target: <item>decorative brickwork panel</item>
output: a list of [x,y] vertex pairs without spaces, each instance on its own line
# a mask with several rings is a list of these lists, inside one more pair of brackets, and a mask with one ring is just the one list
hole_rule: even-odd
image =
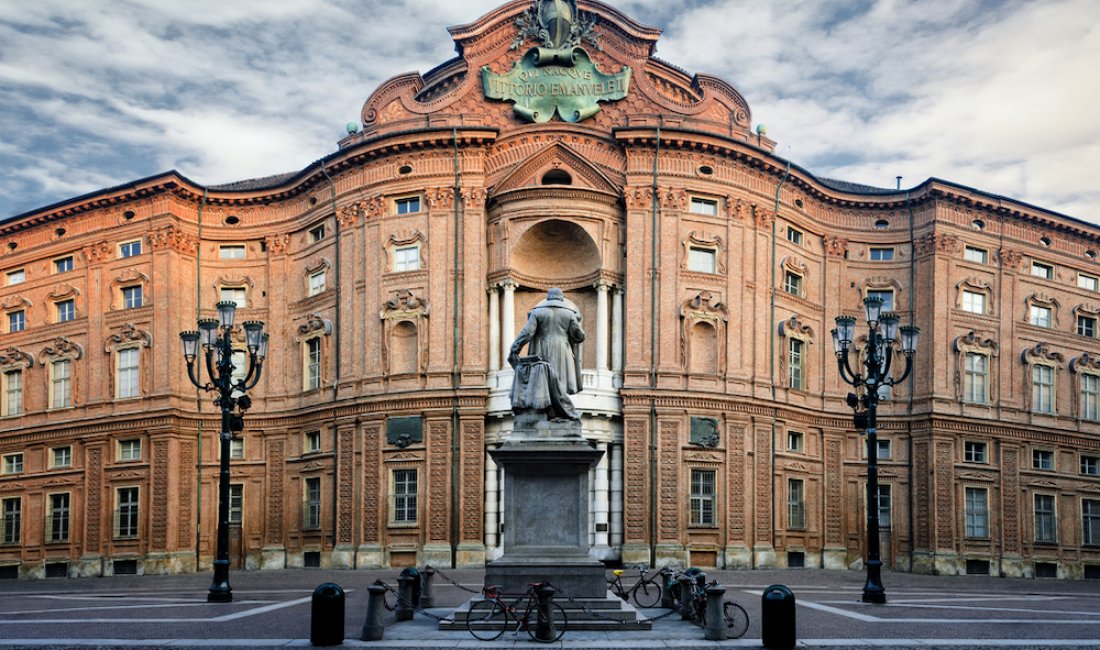
[[429,492],[427,496],[428,506],[428,539],[432,542],[449,542],[449,481],[450,475],[449,422],[429,422],[428,448],[429,454]]
[[179,548],[188,548],[194,543],[192,523],[194,518],[193,512],[194,506],[193,498],[195,469],[196,461],[194,444],[189,441],[179,441],[179,465],[178,469],[177,522],[178,527],[177,544]]
[[756,428],[755,460],[755,537],[754,542],[758,544],[770,542],[772,537],[771,494],[771,472],[770,468],[771,432],[769,428],[760,427]]
[[362,538],[364,543],[371,544],[377,544],[380,540],[380,532],[379,528],[381,488],[380,484],[381,460],[381,443],[382,427],[381,423],[371,423],[364,426],[363,431],[363,475]]
[[727,516],[728,528],[728,539],[732,542],[744,543],[746,539],[745,520],[745,504],[752,501],[746,498],[745,471],[745,440],[746,430],[743,425],[730,423],[727,428],[726,446],[727,450],[727,488],[726,503],[729,504]]
[[955,540],[954,466],[953,468],[954,452],[953,442],[947,441],[936,441],[935,446],[936,501],[935,510],[935,517],[937,536],[937,549],[954,548]]
[[916,528],[914,532],[915,550],[933,550],[930,536],[929,505],[931,501],[931,476],[929,460],[929,443],[922,441],[916,441],[913,446],[913,454],[915,502],[915,524]]
[[268,499],[267,506],[267,533],[266,544],[277,545],[284,543],[283,537],[284,507],[284,481],[285,439],[275,439],[270,441],[268,445],[267,456],[268,483],[267,488]]
[[679,541],[681,524],[680,515],[680,499],[681,492],[679,482],[680,464],[678,450],[680,446],[679,421],[667,420],[659,422],[660,447],[658,463],[659,469],[659,502],[658,506],[659,528],[659,542]]
[[843,529],[842,524],[844,515],[843,506],[843,457],[842,440],[834,438],[828,438],[825,444],[825,476],[826,544],[832,546],[837,546],[843,544]]
[[352,543],[353,529],[354,483],[352,479],[354,471],[354,428],[346,428],[339,431],[338,436],[338,477],[336,482],[338,495],[337,502],[337,542],[343,544]]
[[1002,494],[1005,495],[1001,520],[1003,528],[1004,550],[1007,554],[1018,554],[1021,549],[1021,542],[1019,496],[1020,492],[1019,463],[1019,450],[1015,448],[1003,447],[1001,459],[1003,474]]
[[87,448],[87,469],[86,473],[87,481],[87,527],[85,553],[95,553],[99,551],[101,546],[101,525],[103,510],[102,496],[103,492],[103,447],[98,446]]
[[167,530],[169,518],[168,507],[169,494],[168,485],[168,440],[160,439],[153,442],[152,465],[152,510],[151,533],[151,548],[159,550],[167,548]]
[[625,420],[624,429],[624,541],[634,543],[647,542],[647,520],[648,514],[647,473],[648,469],[647,456],[647,447],[648,427],[646,418],[634,418]]
[[462,426],[462,542],[480,543],[483,539],[484,507],[484,419],[473,421],[463,421]]

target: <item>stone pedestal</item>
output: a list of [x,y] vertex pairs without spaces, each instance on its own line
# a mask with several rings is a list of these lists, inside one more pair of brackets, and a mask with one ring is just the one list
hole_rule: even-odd
[[506,443],[490,453],[496,463],[504,468],[503,505],[504,521],[502,557],[486,564],[486,584],[502,585],[504,592],[523,593],[531,582],[548,581],[568,595],[580,598],[605,598],[607,590],[603,564],[588,555],[588,473],[604,452],[594,448],[580,435],[580,422],[555,422],[517,417],[516,428]]

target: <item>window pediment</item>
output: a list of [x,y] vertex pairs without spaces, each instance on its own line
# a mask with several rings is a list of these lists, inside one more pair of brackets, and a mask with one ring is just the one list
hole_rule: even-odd
[[311,313],[306,317],[306,321],[298,327],[298,334],[305,336],[319,332],[324,335],[330,335],[333,330],[333,325],[332,321],[317,313]]
[[254,288],[255,284],[251,277],[246,275],[238,276],[223,276],[218,277],[213,284],[213,288],[217,291],[223,287],[236,287],[247,286],[249,289]]
[[1071,359],[1069,367],[1074,373],[1083,372],[1090,374],[1100,374],[1100,357],[1092,355],[1086,351],[1079,356]]
[[808,266],[801,260],[794,256],[786,256],[781,259],[780,264],[781,268],[793,271],[804,276],[808,273]]
[[39,352],[38,359],[41,364],[45,365],[49,359],[57,360],[68,358],[78,360],[82,358],[84,350],[82,346],[73,342],[68,338],[63,336],[55,338],[51,344]]
[[54,287],[54,288],[48,295],[49,298],[54,301],[62,300],[80,295],[79,289],[68,283],[60,283]]
[[[533,154],[516,166],[512,172],[496,183],[495,194],[522,188],[537,187],[552,191],[559,189],[580,187],[618,194],[618,187],[601,171],[595,167],[582,156],[565,144],[557,142]],[[572,180],[572,185],[542,185],[543,176],[552,171],[568,173]]]
[[972,330],[966,334],[955,339],[953,346],[956,352],[975,351],[989,354],[993,356],[998,356],[999,352],[999,345],[991,338],[983,338],[983,336]]
[[18,348],[11,346],[3,350],[0,350],[0,367],[8,368],[14,366],[20,365],[29,368],[34,366],[34,357]]
[[1086,315],[1096,317],[1100,316],[1100,307],[1093,305],[1084,303],[1074,307],[1073,311],[1075,315]]
[[971,276],[961,281],[956,284],[956,289],[961,291],[963,289],[969,289],[990,294],[992,291],[992,287],[990,283],[980,278]]
[[798,315],[792,315],[789,319],[779,322],[778,329],[779,336],[785,338],[789,336],[805,340],[809,342],[813,342],[815,335],[813,328],[809,325],[803,323],[800,319]]
[[0,309],[7,311],[15,310],[21,308],[28,308],[32,306],[31,301],[19,295],[12,295],[0,302]]
[[1057,366],[1065,362],[1065,356],[1061,353],[1050,350],[1048,345],[1043,341],[1031,348],[1025,349],[1021,355],[1021,359],[1024,364],[1039,362]]
[[108,336],[105,341],[104,348],[105,352],[109,353],[124,347],[132,347],[135,345],[142,347],[151,347],[152,337],[148,331],[139,329],[132,323],[126,323],[121,326],[120,330]]
[[430,307],[427,299],[414,295],[411,290],[402,289],[395,292],[394,297],[385,301],[380,312],[380,320],[394,320],[417,319],[421,317],[427,317],[430,313]]
[[1025,299],[1025,303],[1028,305],[1034,305],[1050,307],[1056,310],[1060,307],[1059,301],[1055,298],[1041,292],[1040,292],[1029,295]]
[[692,230],[682,244],[684,249],[684,253],[682,257],[681,269],[689,269],[690,252],[692,247],[711,249],[715,252],[715,259],[718,273],[722,274],[726,274],[726,264],[722,253],[725,247],[724,241],[721,236],[709,232]]
[[692,319],[700,319],[716,321],[728,321],[728,308],[709,291],[702,291],[692,298],[682,303],[680,313],[681,319],[687,320]]
[[879,290],[887,290],[892,289],[900,292],[903,286],[896,279],[884,276],[872,276],[863,281],[863,292],[865,296],[868,291]]
[[317,272],[331,268],[331,262],[326,258],[322,258],[311,264],[308,264],[305,268],[307,274],[313,274]]

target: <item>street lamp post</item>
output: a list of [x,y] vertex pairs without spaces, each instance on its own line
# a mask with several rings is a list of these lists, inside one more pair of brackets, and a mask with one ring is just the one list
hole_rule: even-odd
[[[231,432],[243,430],[243,412],[251,407],[251,400],[246,392],[255,386],[261,375],[263,362],[266,357],[268,335],[264,333],[262,321],[247,321],[243,323],[247,349],[247,372],[243,378],[235,380],[233,374],[236,367],[233,362],[234,352],[231,336],[234,326],[236,303],[232,301],[221,301],[216,304],[218,319],[202,318],[197,321],[198,331],[183,331],[180,335],[189,378],[194,385],[203,390],[216,393],[215,405],[221,408],[219,499],[216,559],[214,563],[214,577],[207,596],[208,602],[232,602],[232,592],[229,582],[229,461]],[[206,371],[211,383],[201,383],[201,369],[196,372],[195,365],[200,341],[204,352]],[[233,414],[234,408],[240,408],[240,414]]]
[[[832,337],[840,375],[844,381],[857,389],[865,389],[861,400],[849,394],[849,405],[855,408],[862,402],[866,409],[866,424],[868,471],[867,492],[867,576],[862,597],[863,603],[886,603],[885,589],[882,585],[878,509],[877,424],[877,409],[880,387],[897,385],[910,374],[920,330],[914,326],[900,326],[901,351],[905,358],[905,369],[899,377],[891,376],[891,366],[899,333],[899,316],[893,313],[882,313],[883,300],[875,296],[863,299],[869,331],[866,344],[857,354],[856,371],[849,363],[849,353],[854,335],[856,319],[850,316],[836,317],[836,329],[832,330]],[[857,372],[860,367],[861,356],[864,373]]]

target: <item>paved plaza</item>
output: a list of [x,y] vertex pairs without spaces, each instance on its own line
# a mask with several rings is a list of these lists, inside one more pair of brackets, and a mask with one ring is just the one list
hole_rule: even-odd
[[[250,648],[309,647],[311,594],[318,584],[335,581],[346,590],[345,646],[368,648],[539,648],[523,633],[493,642],[478,641],[465,632],[439,632],[434,621],[418,613],[413,621],[397,623],[387,611],[384,641],[358,641],[366,610],[367,586],[377,578],[396,585],[397,571],[345,571],[315,569],[231,573],[235,601],[226,605],[205,602],[210,573],[171,576],[147,576],[0,582],[0,648],[138,648],[155,647]],[[796,593],[799,647],[1100,648],[1100,583],[1010,579],[969,576],[950,577],[887,573],[884,577],[889,602],[885,605],[861,604],[862,572],[810,570],[713,571],[709,574],[727,587],[727,595],[747,608],[752,624],[743,639],[720,642],[704,641],[702,629],[675,616],[656,621],[652,631],[609,633],[569,631],[553,647],[579,649],[761,647],[760,594],[769,584],[782,583]],[[445,616],[471,596],[465,589],[479,589],[483,571],[445,571],[461,588],[435,577],[436,616]],[[647,617],[661,614],[664,610],[642,610]]]

